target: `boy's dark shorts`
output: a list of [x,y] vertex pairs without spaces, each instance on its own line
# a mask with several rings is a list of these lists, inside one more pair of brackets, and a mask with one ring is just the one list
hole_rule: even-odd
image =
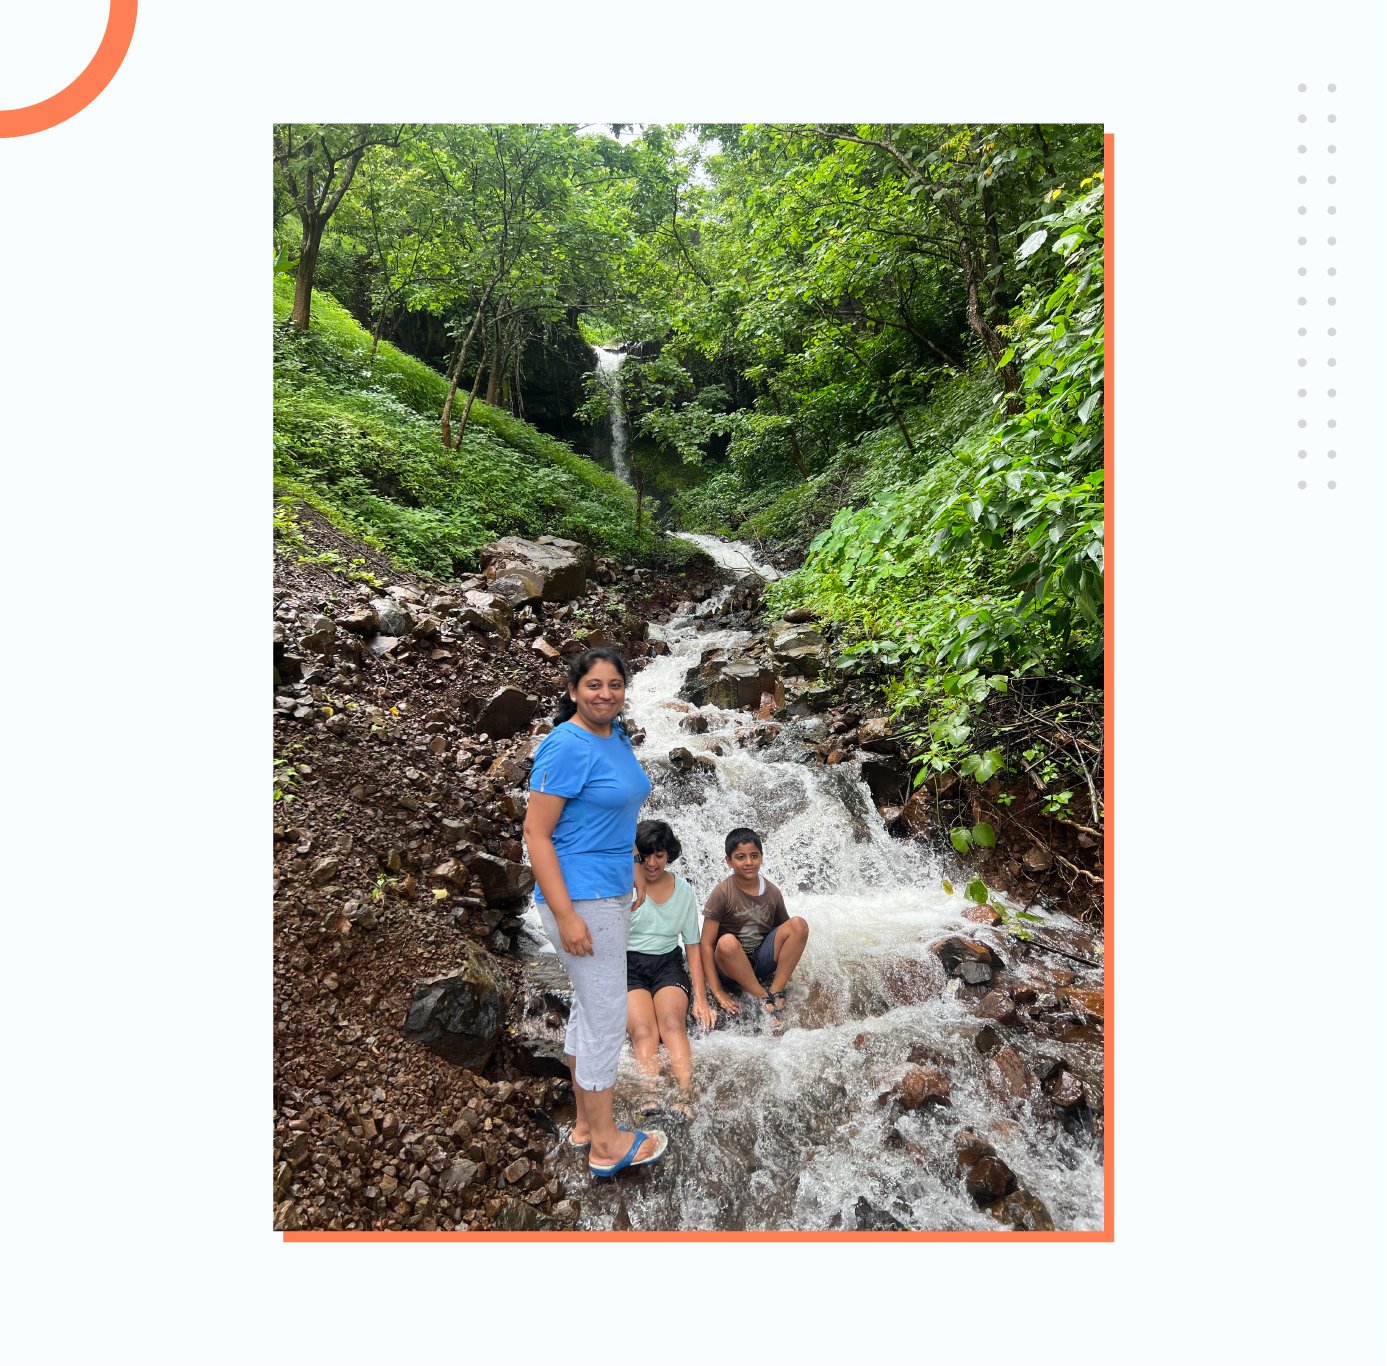
[[[755,954],[747,954],[757,979],[763,986],[768,986],[774,976],[775,970],[774,948],[776,935],[779,926],[772,928],[761,942]],[[727,978],[722,978],[726,987],[732,994],[739,994],[741,989]]]
[[676,948],[664,954],[649,954],[627,951],[627,990],[646,990],[653,996],[664,987],[679,986],[691,1000],[692,988],[681,951]]

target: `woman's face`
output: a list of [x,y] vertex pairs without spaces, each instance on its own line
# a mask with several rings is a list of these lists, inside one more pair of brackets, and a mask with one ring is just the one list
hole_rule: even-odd
[[576,687],[570,686],[569,693],[576,706],[578,719],[588,728],[606,733],[624,705],[626,684],[619,669],[609,661],[599,660],[580,679]]
[[668,863],[668,854],[666,850],[661,849],[641,856],[642,865],[646,879],[653,882],[659,879],[665,870]]

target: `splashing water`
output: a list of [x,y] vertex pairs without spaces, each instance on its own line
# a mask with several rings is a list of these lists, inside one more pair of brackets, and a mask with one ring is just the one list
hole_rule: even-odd
[[[676,868],[692,885],[700,905],[723,876],[724,836],[735,825],[757,828],[765,840],[765,875],[781,888],[791,914],[806,918],[810,940],[790,987],[784,1029],[777,1035],[752,1003],[708,1034],[691,1022],[695,1115],[690,1121],[652,1121],[670,1131],[671,1149],[659,1164],[616,1182],[592,1182],[578,1163],[566,1178],[581,1203],[583,1228],[782,1230],[881,1228],[999,1231],[1003,1227],[969,1198],[955,1165],[953,1135],[970,1127],[990,1142],[1024,1187],[1045,1203],[1057,1229],[1102,1227],[1101,1144],[1008,1096],[977,1040],[985,1024],[959,997],[929,945],[946,933],[989,939],[1009,963],[1010,945],[962,917],[963,898],[944,894],[941,870],[921,845],[888,837],[855,765],[807,763],[803,727],[792,721],[764,748],[743,747],[756,725],[749,714],[679,701],[680,688],[707,648],[750,644],[749,633],[709,628],[705,610],[658,630],[670,649],[632,678],[631,719],[647,733],[640,756],[655,788],[642,816],[670,821],[685,850]],[[950,1079],[950,1105],[904,1112],[888,1098],[913,1061],[939,1067]],[[631,1115],[647,1092],[628,1049],[617,1086],[617,1116]],[[1046,1046],[1074,1066],[1101,1073],[1101,1042]],[[715,768],[678,772],[665,757],[676,746],[715,756]],[[705,734],[690,734],[679,722],[696,709],[709,722]]]

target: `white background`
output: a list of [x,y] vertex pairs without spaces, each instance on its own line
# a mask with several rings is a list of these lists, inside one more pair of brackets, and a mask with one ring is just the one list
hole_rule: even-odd
[[[1371,3],[949,4],[591,6],[328,3],[197,5],[150,2],[123,68],[99,101],[60,128],[0,143],[4,193],[4,407],[8,893],[5,898],[8,1231],[23,1359],[267,1360],[412,1354],[837,1361],[897,1348],[908,1360],[1381,1362],[1383,1358],[1384,810],[1383,36],[1381,7]],[[268,1227],[270,1016],[265,618],[269,600],[269,129],[274,119],[559,120],[791,119],[1102,120],[1117,136],[1115,572],[1117,893],[1110,939],[1115,988],[1116,1243],[1109,1245],[558,1245],[284,1246]],[[91,54],[104,7],[85,2],[0,17],[0,107],[26,104],[66,84]]]

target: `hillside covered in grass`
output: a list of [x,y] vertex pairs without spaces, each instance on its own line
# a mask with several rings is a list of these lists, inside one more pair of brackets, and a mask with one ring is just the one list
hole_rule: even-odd
[[550,534],[582,541],[598,551],[642,564],[675,563],[686,557],[687,547],[645,527],[637,534],[635,495],[626,484],[558,441],[495,407],[476,401],[458,447],[447,450],[439,438],[439,421],[447,386],[443,375],[385,342],[371,355],[371,336],[326,292],[316,294],[311,329],[303,333],[288,324],[294,281],[276,276],[274,311],[274,474],[278,529],[290,530],[295,502],[305,502],[402,564],[441,579],[476,569],[479,548],[501,536]]

